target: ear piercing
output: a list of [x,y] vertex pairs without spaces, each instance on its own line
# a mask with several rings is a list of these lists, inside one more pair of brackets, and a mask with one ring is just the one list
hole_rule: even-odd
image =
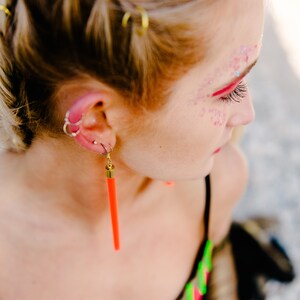
[[[108,149],[103,143],[100,143],[95,140],[91,142],[94,145],[101,145],[105,153],[100,153],[101,155],[106,156],[107,162],[105,167],[107,188],[110,210],[111,221],[113,237],[114,247],[115,251],[120,249],[120,237],[119,230],[118,211],[118,207],[116,189],[116,183],[114,175],[115,168],[113,164],[111,159],[111,155],[112,149],[110,145]],[[76,122],[71,122],[69,116],[70,118],[70,114],[68,110],[65,117],[63,128],[64,133],[69,136],[74,138],[74,137],[78,136],[81,130],[82,118]]]
[[78,121],[74,123],[69,120],[69,118],[70,114],[68,110],[64,119],[64,121],[65,121],[63,126],[63,130],[65,134],[71,137],[76,137],[80,132],[80,126],[82,123],[82,118]]
[[114,245],[115,250],[119,250],[120,248],[120,237],[119,230],[118,211],[118,207],[116,191],[116,183],[114,175],[115,168],[111,160],[110,152],[108,152],[107,155],[107,163],[105,168],[106,172],[106,177],[108,194],[110,206],[111,222],[113,235]]

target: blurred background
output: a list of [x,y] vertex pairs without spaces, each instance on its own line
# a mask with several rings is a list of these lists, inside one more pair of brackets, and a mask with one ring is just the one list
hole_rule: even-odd
[[300,300],[300,161],[300,23],[300,0],[271,0],[268,5],[262,51],[259,62],[249,77],[248,81],[252,94],[256,111],[256,121],[246,128],[242,142],[242,146],[248,158],[250,173],[250,181],[245,196],[236,209],[236,219],[243,219],[248,217],[257,216],[275,217],[279,222],[275,232],[283,244],[294,263],[296,271],[299,275],[293,283],[286,286],[271,282],[268,286],[269,295],[267,300]]

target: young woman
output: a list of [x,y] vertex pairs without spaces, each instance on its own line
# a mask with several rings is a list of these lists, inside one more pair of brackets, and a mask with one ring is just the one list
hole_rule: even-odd
[[244,156],[231,140],[234,129],[252,121],[254,117],[252,102],[244,78],[259,58],[263,25],[264,5],[262,0],[230,0],[222,1],[200,0],[151,1],[59,0],[55,1],[13,0],[1,5],[2,22],[1,45],[1,135],[4,150],[0,158],[0,298],[5,300],[102,299],[203,299],[211,268],[210,253],[227,235],[233,208],[243,192],[248,177]]

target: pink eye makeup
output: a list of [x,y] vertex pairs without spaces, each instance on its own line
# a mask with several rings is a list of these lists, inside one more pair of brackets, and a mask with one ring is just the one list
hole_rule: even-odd
[[233,102],[231,101],[237,102],[241,102],[243,98],[247,95],[247,86],[245,82],[241,81],[235,88],[233,91],[228,94],[224,96],[220,97],[220,101],[221,100],[229,102]]
[[[258,59],[257,55],[259,52],[260,44],[256,44],[251,46],[241,46],[233,51],[228,62],[216,67],[212,73],[208,73],[206,78],[201,82],[200,82],[196,91],[191,95],[190,102],[196,105],[201,102],[206,102],[210,98],[218,98],[217,100],[231,101],[240,102],[246,95],[247,91],[247,87],[245,83],[242,83],[243,78],[249,73],[256,63]],[[222,82],[219,78],[225,78],[226,82]],[[231,80],[226,81],[226,78],[231,78]],[[253,60],[254,56],[257,59]],[[248,64],[250,60],[252,63]],[[218,88],[217,84],[220,84]]]
[[238,85],[240,81],[241,80],[237,80],[233,82],[232,83],[225,87],[220,90],[217,91],[212,94],[212,97],[220,96],[227,93],[231,93]]
[[232,79],[229,83],[224,85],[225,86],[221,88],[214,92],[211,96],[213,97],[222,96],[222,95],[231,93],[236,90],[237,87],[241,85],[240,84],[242,80],[250,71],[254,66],[256,64],[257,60],[256,60],[243,71],[236,74],[236,78]]

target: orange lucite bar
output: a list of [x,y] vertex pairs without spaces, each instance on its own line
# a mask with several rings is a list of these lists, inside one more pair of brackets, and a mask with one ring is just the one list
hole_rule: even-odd
[[118,214],[118,210],[116,193],[116,189],[115,178],[107,178],[108,196],[109,196],[110,208],[111,218],[113,237],[115,251],[120,249],[120,240],[119,229]]

